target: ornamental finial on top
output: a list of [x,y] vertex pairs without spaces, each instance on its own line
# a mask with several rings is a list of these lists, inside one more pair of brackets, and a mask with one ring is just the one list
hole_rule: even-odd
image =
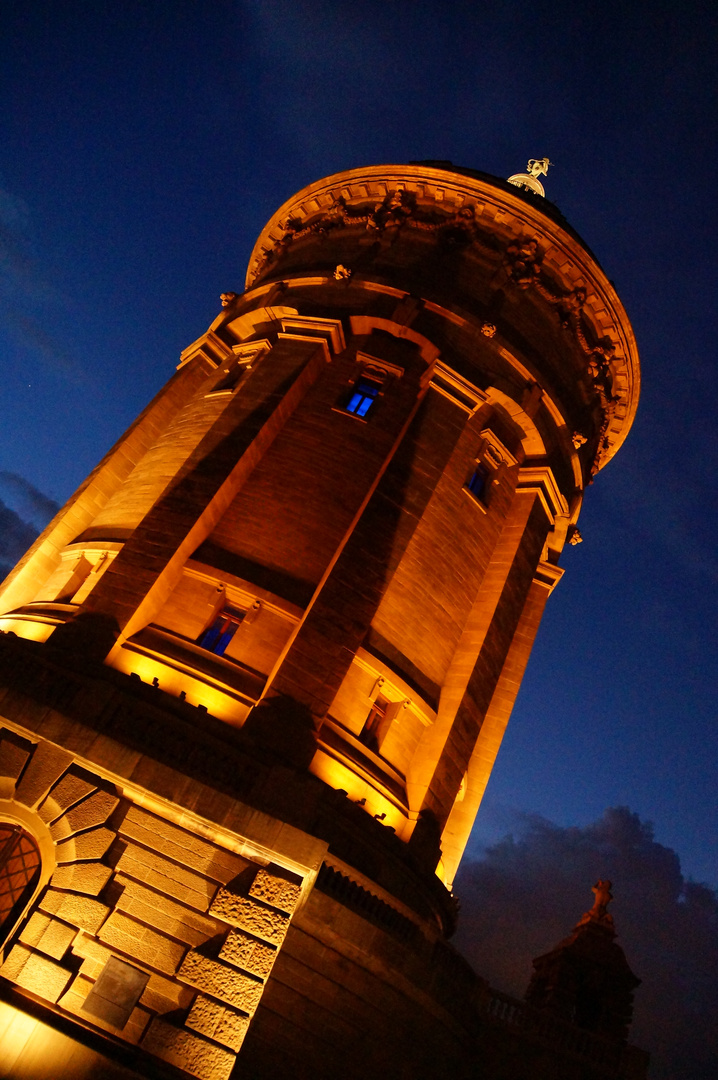
[[527,170],[532,176],[537,177],[541,175],[547,175],[548,169],[552,164],[547,156],[541,159],[529,159],[527,167]]
[[544,196],[545,192],[543,186],[537,178],[542,175],[547,175],[548,169],[552,164],[547,156],[541,159],[529,159],[526,173],[515,174],[508,178],[508,182],[522,189]]

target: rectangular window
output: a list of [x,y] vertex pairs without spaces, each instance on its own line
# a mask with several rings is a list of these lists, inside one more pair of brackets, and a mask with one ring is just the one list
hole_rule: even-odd
[[381,389],[381,383],[373,381],[363,376],[356,381],[349,400],[346,406],[346,411],[358,417],[365,417],[373,405]]
[[386,717],[389,704],[388,700],[380,695],[374,701],[371,708],[359,737],[360,741],[373,750],[377,752],[379,745],[379,740]]
[[489,471],[483,464],[478,464],[466,483],[466,487],[476,498],[484,500],[487,493],[489,477]]
[[210,625],[202,633],[197,640],[197,644],[219,656],[224,654],[238,627],[243,620],[246,613],[232,609],[222,609]]

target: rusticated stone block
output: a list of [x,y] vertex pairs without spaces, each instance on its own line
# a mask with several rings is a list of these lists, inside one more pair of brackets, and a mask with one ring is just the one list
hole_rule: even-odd
[[160,818],[137,806],[132,806],[128,812],[120,829],[121,834],[160,853],[169,858],[218,882],[225,883],[239,874],[248,864],[247,860],[198,836],[193,832]]
[[178,978],[219,999],[249,1014],[255,1011],[263,991],[263,983],[239,972],[233,967],[206,957],[195,951],[189,951],[178,973]]
[[151,1013],[139,1006],[134,1009],[126,1023],[119,1029],[95,1015],[84,1012],[85,1001],[95,981],[80,974],[75,978],[67,991],[60,999],[58,1003],[63,1009],[81,1017],[86,1020],[90,1019],[92,1024],[114,1034],[120,1029],[123,1040],[136,1044],[139,1042],[151,1017]]
[[[140,1000],[141,1004],[156,1012],[168,1012],[179,1008],[184,1009],[188,1008],[194,996],[195,991],[173,980],[151,971],[149,980]],[[80,973],[95,981],[113,953],[109,948],[92,938],[80,934],[73,945],[73,953],[84,959]]]
[[105,854],[115,837],[113,832],[105,828],[100,828],[63,841],[56,846],[56,859],[59,864],[75,862],[81,860],[98,860]]
[[289,924],[289,917],[283,913],[267,908],[250,898],[238,896],[226,888],[221,888],[210,907],[210,914],[224,921],[241,928],[273,944],[281,944]]
[[29,757],[29,752],[17,745],[12,739],[2,738],[0,742],[0,798],[13,798],[15,791],[15,782],[21,773]]
[[230,1051],[208,1042],[204,1038],[185,1029],[174,1027],[159,1019],[154,1019],[141,1042],[143,1049],[203,1080],[227,1080],[235,1063],[235,1055]]
[[76,929],[56,920],[41,912],[35,911],[21,933],[20,939],[23,943],[36,949],[55,959],[61,960],[76,934]]
[[58,892],[53,889],[49,889],[41,903],[42,910],[53,913],[73,926],[86,930],[95,935],[109,914],[111,909],[106,905],[86,896]]
[[293,912],[298,902],[301,891],[301,881],[281,868],[272,866],[260,869],[249,891],[250,896],[269,905],[280,908],[289,913]]
[[98,791],[63,815],[50,829],[52,837],[57,841],[63,838],[104,823],[118,804],[120,799],[104,791]]
[[78,935],[73,944],[73,953],[96,964],[101,968],[113,954],[111,950],[94,939],[85,935]]
[[15,737],[12,733],[8,733],[7,729],[3,729],[3,733],[0,739],[0,774],[6,777],[18,778],[29,757],[29,751],[24,749],[15,742]]
[[55,1003],[64,991],[72,976],[71,972],[61,967],[49,959],[31,951],[22,945],[16,945],[11,951],[7,960],[0,970],[1,974],[21,987],[29,990],[45,1000]]
[[18,801],[31,808],[35,807],[47,794],[52,786],[72,763],[72,755],[66,751],[42,740],[34,749],[31,760],[16,788],[15,796]]
[[133,880],[118,875],[117,882],[124,887],[116,907],[139,920],[190,945],[195,946],[220,933],[224,932],[225,928],[220,922],[203,915]]
[[277,955],[277,949],[252,937],[241,930],[233,929],[228,935],[219,955],[221,959],[264,979],[268,977]]
[[230,1048],[236,1053],[240,1048],[249,1024],[249,1017],[200,994],[196,998],[186,1021],[186,1026]]
[[32,953],[30,949],[20,945],[16,945],[10,952],[6,960],[0,967],[0,974],[7,979],[15,982],[22,968]]
[[131,918],[114,911],[101,928],[98,935],[102,941],[139,961],[149,967],[171,974],[175,973],[185,953],[185,947],[152,930]]
[[157,977],[153,975],[141,998],[141,1004],[157,1014],[163,1014],[175,1011],[177,1009],[187,1009],[195,995],[194,988],[171,983],[165,979],[165,986],[160,989],[152,981]]
[[98,863],[93,864],[83,864],[69,865],[58,867],[51,879],[51,884],[58,888],[93,896],[97,896],[104,887],[112,873],[111,869]]
[[152,888],[191,906],[205,913],[216,890],[216,884],[191,871],[186,870],[155,852],[129,843],[117,863],[117,871],[131,878],[143,882]]
[[68,772],[51,791],[40,806],[39,815],[44,822],[48,823],[54,820],[70,807],[94,790],[94,786],[88,782]]

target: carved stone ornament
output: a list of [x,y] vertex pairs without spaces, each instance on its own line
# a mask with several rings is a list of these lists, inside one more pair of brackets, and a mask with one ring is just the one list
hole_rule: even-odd
[[502,465],[509,467],[517,464],[517,460],[491,429],[487,428],[481,431],[481,437],[484,441],[482,456],[495,468]]
[[529,238],[513,242],[507,247],[505,256],[511,279],[522,289],[528,289],[531,285],[536,285],[539,281],[541,255],[539,249],[539,241],[535,238]]
[[575,546],[583,542],[583,538],[578,529],[574,524],[568,528],[567,540],[570,545]]
[[497,327],[493,324],[489,322],[484,322],[481,327],[481,331],[482,335],[488,338],[492,338],[496,335]]
[[225,292],[220,295],[221,304],[223,308],[227,308],[229,306],[237,299],[239,295],[235,292],[229,291],[231,292]]
[[580,449],[587,441],[587,437],[581,433],[577,431],[575,431],[572,436],[572,444],[576,450]]
[[[506,193],[477,178],[468,178],[421,162],[409,167],[378,166],[336,174],[300,192],[279,209],[262,232],[254,248],[247,274],[247,288],[252,288],[260,275],[273,271],[288,247],[306,236],[324,237],[342,229],[365,230],[378,239],[389,238],[392,242],[414,231],[433,233],[443,247],[466,251],[476,244],[487,257],[496,258],[495,227],[499,222],[506,235],[503,265],[496,269],[516,288],[536,291],[555,311],[561,326],[576,335],[579,346],[586,357],[585,386],[594,397],[600,434],[594,461],[597,472],[621,445],[635,412],[639,385],[634,343],[623,334],[620,309],[609,282],[597,272],[587,255],[563,237],[559,242],[552,226],[527,220],[506,205]],[[547,158],[531,158],[526,173],[509,178],[514,186],[538,194],[544,193],[540,182],[551,163]]]
[[342,264],[338,264],[334,271],[334,278],[339,281],[351,279],[352,273],[353,272]]

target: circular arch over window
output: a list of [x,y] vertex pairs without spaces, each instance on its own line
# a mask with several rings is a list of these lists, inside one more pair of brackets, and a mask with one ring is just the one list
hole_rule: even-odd
[[35,891],[41,872],[41,858],[38,846],[34,838],[18,823],[0,821],[0,940],[14,926]]

